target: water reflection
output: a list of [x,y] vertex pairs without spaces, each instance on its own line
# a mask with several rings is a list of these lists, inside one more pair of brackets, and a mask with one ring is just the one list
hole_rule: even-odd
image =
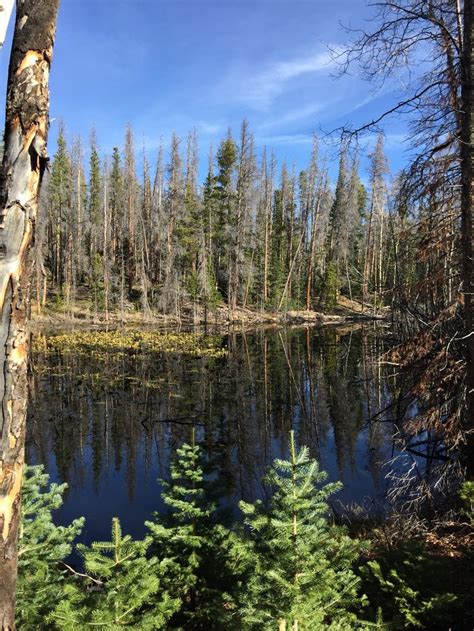
[[378,360],[384,350],[384,338],[372,329],[346,330],[290,329],[227,334],[221,338],[221,344],[229,349],[226,358],[195,358],[176,355],[121,357],[120,361],[69,354],[48,355],[36,351],[31,386],[27,447],[28,462],[43,462],[53,479],[69,482],[70,488],[58,519],[66,521],[85,514],[87,522],[85,541],[107,537],[111,516],[119,515],[126,530],[135,536],[143,533],[143,520],[160,505],[157,477],[167,477],[169,454],[189,437],[194,426],[205,449],[221,503],[234,509],[239,499],[252,500],[264,493],[260,478],[269,462],[276,456],[285,455],[289,429],[294,428],[300,444],[306,444],[333,479],[342,479],[345,486],[339,497],[345,503],[383,494],[385,487],[383,463],[391,453],[392,424],[381,414],[375,424],[367,420],[391,401],[395,387],[394,367],[382,365]]

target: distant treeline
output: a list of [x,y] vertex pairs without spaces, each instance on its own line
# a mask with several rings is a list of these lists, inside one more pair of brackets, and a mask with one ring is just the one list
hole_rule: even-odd
[[383,135],[379,136],[370,158],[369,189],[361,183],[357,153],[341,144],[337,183],[331,184],[325,163],[319,158],[316,138],[306,169],[299,172],[277,163],[275,157],[265,150],[257,155],[248,123],[243,121],[237,140],[229,133],[210,156],[205,181],[199,183],[198,142],[195,131],[183,142],[173,133],[169,150],[159,147],[156,165],[152,167],[144,148],[138,166],[132,128],[126,130],[123,150],[115,147],[111,156],[101,156],[93,133],[87,151],[77,139],[69,148],[63,127],[59,130],[58,147],[43,187],[36,251],[36,296],[39,309],[51,291],[60,303],[73,304],[81,290],[88,289],[94,311],[125,310],[133,304],[145,312],[153,310],[178,315],[186,303],[200,304],[211,309],[220,304],[269,309],[334,307],[340,291],[351,298],[362,298],[375,307],[385,302],[397,279],[396,259],[403,221],[390,205]]

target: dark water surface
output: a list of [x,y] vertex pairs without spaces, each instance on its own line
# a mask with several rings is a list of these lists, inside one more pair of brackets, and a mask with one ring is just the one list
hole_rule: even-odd
[[335,501],[371,503],[384,495],[387,485],[383,463],[392,455],[392,422],[381,413],[373,423],[369,419],[390,402],[395,386],[394,367],[377,361],[386,347],[383,335],[371,327],[356,329],[309,329],[267,330],[218,336],[218,343],[229,350],[223,358],[196,358],[180,355],[140,355],[112,363],[107,357],[35,353],[31,390],[27,444],[27,462],[44,464],[52,479],[70,484],[64,504],[56,519],[64,524],[81,515],[87,517],[82,539],[86,542],[108,538],[112,516],[119,516],[124,530],[137,537],[145,532],[143,521],[162,506],[157,479],[168,476],[169,457],[182,442],[190,439],[193,425],[204,448],[222,503],[238,514],[238,500],[252,500],[265,494],[260,478],[273,458],[287,454],[288,431],[294,428],[298,442],[309,446],[313,456],[317,457],[331,480],[342,479],[344,488]]

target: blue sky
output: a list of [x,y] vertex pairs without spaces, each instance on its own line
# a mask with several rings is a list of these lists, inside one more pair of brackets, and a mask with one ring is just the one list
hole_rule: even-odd
[[[382,93],[374,93],[369,85],[354,76],[334,78],[335,69],[326,48],[343,46],[349,38],[339,24],[365,27],[372,12],[364,0],[165,0],[62,0],[60,10],[51,82],[51,116],[57,120],[52,123],[50,145],[53,152],[59,119],[63,119],[69,136],[80,134],[86,141],[92,127],[96,128],[100,147],[106,152],[122,144],[125,125],[132,123],[138,147],[144,142],[153,157],[161,138],[167,143],[173,129],[184,139],[191,128],[197,128],[204,164],[210,142],[216,145],[230,127],[237,134],[241,119],[247,118],[255,135],[257,147],[273,148],[278,158],[302,169],[309,158],[312,134],[327,132],[344,124],[358,125],[378,114],[396,98],[397,85],[388,82]],[[406,131],[400,120],[393,120],[386,126],[387,152],[392,170],[397,171],[406,159],[403,142]],[[0,54],[1,85],[4,91],[9,47],[8,41]],[[334,151],[328,147],[329,157],[335,159]],[[361,152],[369,151],[370,142]]]

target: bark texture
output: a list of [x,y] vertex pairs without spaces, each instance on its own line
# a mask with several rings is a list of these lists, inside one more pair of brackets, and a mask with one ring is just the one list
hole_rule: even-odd
[[49,94],[48,83],[59,0],[17,0],[16,22],[10,62],[7,89],[4,155],[0,179],[0,396],[2,401],[0,410],[0,630],[5,631],[15,628],[14,619],[17,555],[17,538],[20,514],[20,495],[24,456],[25,425],[28,395],[27,384],[29,290],[31,279],[31,263],[29,253],[34,235],[39,188],[47,160],[46,145],[48,128]]
[[462,110],[463,114],[462,129],[462,209],[463,291],[465,326],[464,336],[466,352],[467,368],[466,376],[467,400],[463,429],[467,444],[465,450],[467,471],[469,479],[474,479],[474,327],[473,308],[474,304],[473,295],[474,289],[473,240],[474,172],[474,17],[474,0],[464,0],[464,28],[462,66]]

